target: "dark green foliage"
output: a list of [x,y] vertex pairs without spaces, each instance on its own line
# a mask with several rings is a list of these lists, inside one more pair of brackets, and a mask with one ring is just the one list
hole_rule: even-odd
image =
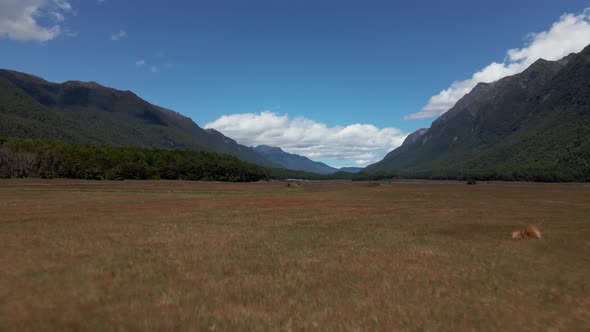
[[339,170],[343,172],[354,173],[358,173],[362,171],[364,169],[361,167],[343,167]]
[[468,178],[466,182],[467,185],[476,185],[477,183],[477,181],[476,180],[472,178]]
[[35,139],[2,138],[0,148],[0,177],[72,178],[94,180],[115,180],[134,179],[138,180],[157,179],[207,181],[220,181],[247,182],[265,180],[269,178],[268,170],[253,164],[248,163],[231,156],[208,152],[157,150],[128,147],[118,147],[94,145],[71,144],[63,142]]
[[201,128],[189,118],[170,110],[151,104],[129,91],[121,91],[102,86],[96,83],[68,81],[62,84],[51,83],[37,77],[9,70],[0,70],[0,136],[48,139],[87,144],[100,144],[116,146],[130,146],[157,149],[207,151],[232,155],[242,160],[267,167],[278,166],[268,161],[250,148],[242,145],[213,130],[205,130]]
[[345,172],[338,172],[330,174],[323,174],[292,170],[288,169],[280,168],[274,168],[270,170],[271,174],[271,178],[279,180],[295,179],[312,180],[351,180],[356,175],[351,173]]
[[461,100],[450,110],[435,121],[429,129],[390,153],[381,162],[368,166],[365,172],[397,172],[404,177],[463,180],[470,178],[477,180],[539,181],[550,182],[590,181],[590,65],[590,46],[579,54],[554,62],[539,60],[522,73],[488,84],[480,84]]
[[374,173],[369,173],[364,171],[353,175],[352,180],[355,181],[375,181],[388,180],[400,178],[399,174],[398,174],[394,172],[388,172],[382,171]]
[[375,181],[397,179],[402,177],[399,174],[391,172],[368,173],[364,172],[357,173],[353,173],[341,171],[331,174],[322,174],[299,171],[284,169],[271,169],[271,178],[281,180],[295,179],[310,180],[341,180],[364,181]]

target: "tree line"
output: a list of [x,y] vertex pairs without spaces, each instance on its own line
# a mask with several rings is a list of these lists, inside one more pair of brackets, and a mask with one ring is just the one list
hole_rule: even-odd
[[0,138],[0,178],[25,178],[29,177],[50,178],[66,178],[100,180],[118,180],[133,179],[137,180],[160,179],[176,180],[249,182],[269,179],[270,171],[262,167],[242,161],[232,156],[202,151],[155,150],[142,148],[79,144],[73,144],[57,141],[38,139]]
[[582,170],[568,168],[550,169],[531,166],[529,167],[507,167],[492,169],[452,170],[440,170],[415,172],[409,171],[398,171],[369,173],[365,172],[355,173],[338,172],[333,174],[320,174],[280,169],[275,169],[271,170],[271,178],[276,179],[331,180],[372,181],[403,179],[449,180],[464,181],[472,180],[477,181],[511,181],[534,182],[590,182],[590,168]]
[[465,180],[492,181],[570,182],[590,182],[590,167],[558,167],[551,168],[530,166],[526,167],[505,167],[482,170],[445,170],[414,172],[405,172],[353,173],[339,172],[329,175],[282,169],[268,169],[242,161],[232,156],[209,152],[199,151],[162,150],[128,147],[120,147],[84,144],[76,144],[40,139],[0,138],[0,178],[66,178],[100,180],[117,180],[134,179],[139,180],[158,179],[179,180],[249,182],[273,179],[336,180],[373,181],[395,179]]
[[493,169],[476,169],[459,171],[455,170],[442,170],[415,172],[404,171],[396,172],[359,173],[352,176],[352,181],[374,181],[396,179],[415,179],[438,180],[447,180],[466,181],[470,180],[479,181],[510,181],[533,182],[590,182],[590,169],[582,170],[576,170],[564,168],[560,169],[551,169],[531,167],[509,167]]

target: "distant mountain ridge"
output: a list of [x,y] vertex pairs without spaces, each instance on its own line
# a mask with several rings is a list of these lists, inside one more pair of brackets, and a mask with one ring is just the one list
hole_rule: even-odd
[[492,83],[480,83],[472,91],[457,102],[455,106],[435,120],[428,130],[421,129],[407,138],[403,145],[392,151],[381,161],[366,168],[366,172],[390,172],[436,174],[445,174],[467,172],[479,172],[511,174],[519,172],[550,177],[555,175],[561,178],[590,179],[590,84],[590,46],[578,54],[573,54],[559,61],[538,60],[523,72]]
[[362,171],[364,169],[361,167],[343,167],[339,169],[341,172],[354,173],[358,173]]
[[306,157],[295,154],[288,153],[282,150],[281,148],[264,145],[260,145],[253,148],[253,149],[268,160],[285,168],[295,170],[323,174],[331,174],[339,171],[339,169],[331,167],[323,163],[314,161]]
[[9,70],[0,70],[0,136],[55,139],[78,143],[87,143],[162,149],[201,150],[227,154],[266,167],[279,167],[263,157],[250,148],[239,144],[216,131],[205,131],[189,118],[171,110],[151,104],[130,91],[122,91],[103,86],[95,82],[68,81],[61,84],[49,82],[36,76]]

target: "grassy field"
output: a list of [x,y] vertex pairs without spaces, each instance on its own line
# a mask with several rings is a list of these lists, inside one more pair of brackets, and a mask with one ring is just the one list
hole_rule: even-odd
[[[572,184],[481,183],[472,187],[459,182],[325,183],[305,183],[300,187],[288,187],[282,182],[239,184],[172,182],[97,182],[54,180],[4,180],[0,182],[0,330],[232,330],[313,330],[330,331],[353,330],[445,330],[512,331],[535,330],[588,331],[590,324],[590,185]],[[510,233],[516,227],[529,224],[537,225],[543,234],[543,240],[511,240]]]

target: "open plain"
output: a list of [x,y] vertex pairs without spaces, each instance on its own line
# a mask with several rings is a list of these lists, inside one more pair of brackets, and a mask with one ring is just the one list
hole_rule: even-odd
[[[378,183],[356,182],[310,182],[288,187],[286,181],[244,184],[169,181],[1,180],[0,185],[0,330],[385,330],[465,330],[494,331],[555,330],[586,330],[590,324],[590,186],[581,184],[483,183],[469,186],[461,182],[399,181]],[[528,225],[536,225],[544,237],[540,240],[512,240],[511,230]]]

